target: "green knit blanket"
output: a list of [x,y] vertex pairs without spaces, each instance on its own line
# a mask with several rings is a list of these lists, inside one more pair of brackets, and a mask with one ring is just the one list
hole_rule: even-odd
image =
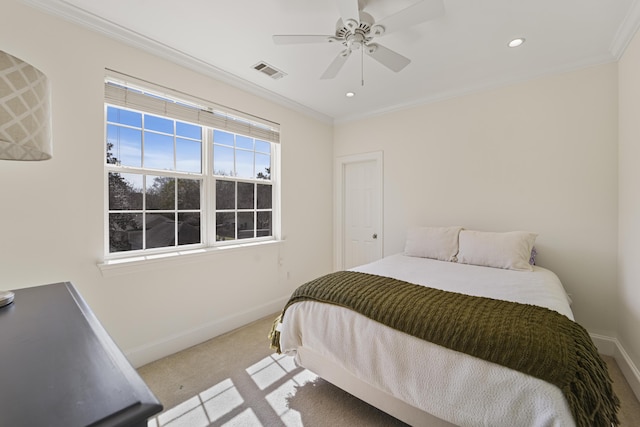
[[568,402],[578,427],[609,427],[619,425],[617,414],[619,400],[613,391],[607,368],[586,330],[575,322],[556,312],[542,307],[467,295],[439,290],[380,276],[356,272],[342,271],[323,276],[299,287],[293,294],[275,323],[271,334],[272,346],[280,353],[279,334],[275,329],[290,305],[303,300],[309,300],[343,306],[390,327],[436,344],[510,368],[546,381],[560,388]]

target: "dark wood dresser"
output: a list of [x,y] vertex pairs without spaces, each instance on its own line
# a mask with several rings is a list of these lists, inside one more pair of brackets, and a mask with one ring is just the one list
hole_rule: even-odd
[[73,285],[67,282],[14,290],[15,302],[0,309],[0,426],[54,427],[109,426],[126,426],[147,427],[147,418],[163,410],[161,405],[107,333]]

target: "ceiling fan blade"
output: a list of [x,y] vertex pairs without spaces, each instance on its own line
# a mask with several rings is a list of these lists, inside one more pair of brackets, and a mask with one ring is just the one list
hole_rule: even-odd
[[417,3],[402,10],[379,21],[374,25],[384,27],[384,35],[397,30],[407,28],[417,24],[437,18],[444,14],[444,7],[443,0],[422,0]]
[[351,53],[350,49],[345,49],[337,55],[329,66],[320,78],[323,79],[331,79],[335,77],[344,65]]
[[[337,3],[343,23],[346,26],[354,30],[359,25],[360,15],[358,0],[337,0]],[[350,20],[352,22],[350,25]]]
[[411,61],[411,60],[387,48],[376,43],[371,43],[365,47],[365,52],[374,59],[393,71],[398,72],[407,66]]
[[318,43],[322,43],[335,41],[336,37],[329,35],[273,35],[272,37],[275,44],[297,44]]

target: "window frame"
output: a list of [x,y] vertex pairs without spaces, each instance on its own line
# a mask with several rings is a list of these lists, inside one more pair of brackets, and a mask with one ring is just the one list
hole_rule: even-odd
[[[269,141],[254,135],[247,135],[236,130],[209,126],[170,116],[109,102],[105,93],[104,106],[104,135],[103,139],[104,185],[104,221],[103,225],[104,245],[104,263],[111,261],[121,262],[129,259],[133,261],[206,251],[224,248],[239,247],[256,244],[261,244],[280,240],[280,186],[279,182],[280,162],[280,141]],[[110,237],[109,216],[111,211],[109,203],[109,176],[111,172],[140,174],[148,176],[165,176],[180,179],[196,179],[201,181],[200,202],[200,243],[179,245],[176,241],[173,246],[110,252]],[[153,169],[149,168],[118,165],[107,163],[107,132],[109,124],[107,112],[109,107],[113,107],[165,118],[172,120],[201,126],[202,132],[201,158],[202,164],[201,173]],[[254,178],[214,175],[213,164],[214,144],[213,140],[214,129],[254,139]],[[234,181],[236,190],[235,229],[235,240],[216,241],[216,180]],[[268,141],[270,148],[270,179],[257,178],[255,154],[262,152],[256,150],[255,140]],[[249,182],[254,185],[253,210],[237,209],[237,182]],[[238,238],[237,211],[253,211],[254,229],[252,238]],[[259,184],[271,185],[271,209],[257,209],[257,189]],[[257,236],[258,212],[266,210],[271,212],[271,236]],[[188,102],[183,99],[162,94],[162,97],[175,102]],[[155,210],[148,210],[143,203],[141,215],[155,214]],[[180,211],[176,202],[174,210],[177,219]],[[234,146],[234,159],[238,148]],[[144,145],[141,149],[141,155],[144,156]],[[146,131],[143,123],[142,132]],[[239,118],[241,122],[247,118]],[[176,160],[174,155],[174,170]],[[107,77],[106,82],[112,81]],[[147,90],[148,85],[142,89]]]

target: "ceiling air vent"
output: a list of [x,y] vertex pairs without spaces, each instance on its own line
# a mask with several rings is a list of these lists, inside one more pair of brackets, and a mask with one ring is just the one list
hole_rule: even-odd
[[254,69],[270,77],[275,80],[279,79],[285,76],[287,74],[282,71],[270,65],[265,62],[260,62],[253,66]]

